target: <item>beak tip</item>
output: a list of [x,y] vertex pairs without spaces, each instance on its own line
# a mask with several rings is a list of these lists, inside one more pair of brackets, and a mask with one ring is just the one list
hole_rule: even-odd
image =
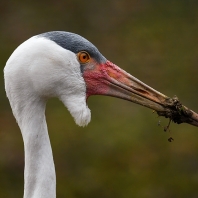
[[187,123],[191,125],[196,126],[198,127],[198,114],[194,112],[180,103],[178,99],[177,103],[173,104],[165,109],[165,111],[157,111],[157,114],[160,116],[164,116],[162,117],[168,118],[175,123],[179,124],[183,123]]

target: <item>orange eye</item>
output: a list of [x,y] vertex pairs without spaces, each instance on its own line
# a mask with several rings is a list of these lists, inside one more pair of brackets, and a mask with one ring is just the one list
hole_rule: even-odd
[[86,63],[90,61],[90,56],[86,51],[82,51],[78,53],[78,58],[81,63]]

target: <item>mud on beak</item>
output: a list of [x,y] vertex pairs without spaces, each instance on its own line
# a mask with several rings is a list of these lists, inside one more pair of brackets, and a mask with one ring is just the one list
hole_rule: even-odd
[[166,96],[150,87],[131,75],[114,64],[109,61],[102,64],[93,63],[86,65],[83,72],[83,76],[85,80],[87,88],[87,98],[92,95],[105,95],[119,98],[133,102],[141,105],[147,107],[156,111],[159,116],[163,116],[170,119],[176,123],[180,124],[181,123],[187,123],[198,127],[198,114],[189,109],[183,105],[181,103],[176,97],[172,98]]

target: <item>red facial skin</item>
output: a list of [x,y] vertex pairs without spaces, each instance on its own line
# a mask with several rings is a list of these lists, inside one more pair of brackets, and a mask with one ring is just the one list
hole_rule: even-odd
[[110,77],[108,74],[109,66],[115,66],[109,61],[105,62],[107,63],[97,64],[96,62],[92,64],[89,64],[84,67],[86,67],[83,73],[83,76],[85,80],[86,84],[86,92],[87,98],[92,95],[108,95],[109,89],[109,81],[111,81]]

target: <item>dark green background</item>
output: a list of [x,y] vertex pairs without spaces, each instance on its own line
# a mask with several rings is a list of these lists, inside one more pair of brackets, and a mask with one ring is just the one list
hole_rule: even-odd
[[[57,197],[80,198],[166,198],[194,198],[198,197],[198,128],[185,124],[179,125],[171,124],[171,132],[165,133],[162,127],[157,126],[160,119],[162,126],[167,126],[168,120],[158,118],[152,111],[141,106],[114,98],[99,96],[89,98],[88,104],[92,112],[92,121],[87,127],[83,128],[76,126],[68,111],[58,99],[52,99],[48,102],[46,113],[50,137],[53,150],[57,176]],[[29,1],[1,0],[0,5],[0,63],[2,72],[7,60],[15,48],[21,43],[33,35],[52,30],[61,30],[74,32],[83,36],[96,45],[106,58],[110,60],[144,82],[163,93],[171,97],[176,94],[185,105],[197,112],[198,84],[198,0],[168,0],[164,1],[154,0],[89,0],[85,1],[75,0],[61,0]],[[0,75],[0,156],[0,198],[15,198],[23,196],[23,178],[24,158],[23,143],[19,128],[16,123],[4,91],[3,71]],[[171,136],[176,140],[172,144],[166,140]]]

